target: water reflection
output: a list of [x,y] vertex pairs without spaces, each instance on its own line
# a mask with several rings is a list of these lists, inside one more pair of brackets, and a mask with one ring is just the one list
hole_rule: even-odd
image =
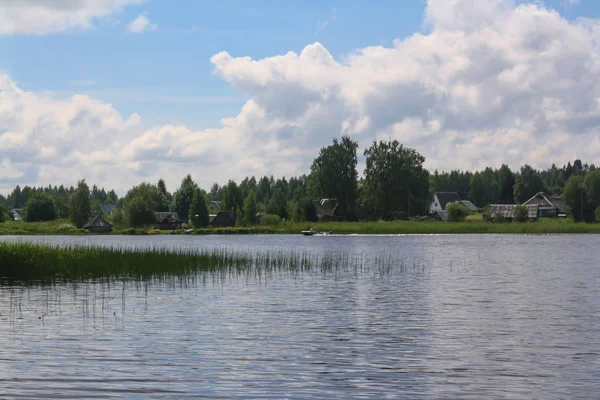
[[[279,271],[267,276],[202,274],[134,282],[94,282],[47,286],[6,286],[0,288],[0,381],[3,393],[13,397],[138,398],[285,398],[594,398],[600,369],[600,299],[600,280],[594,236],[441,236],[433,237],[334,238],[328,242],[286,237],[171,239],[161,243],[134,238],[128,245],[219,246],[246,249],[292,248],[321,254],[332,250],[367,259],[390,257],[397,261],[384,270],[370,265],[323,274],[316,271],[293,273]],[[113,237],[95,237],[90,240],[109,245]],[[69,238],[34,238],[68,242]]]

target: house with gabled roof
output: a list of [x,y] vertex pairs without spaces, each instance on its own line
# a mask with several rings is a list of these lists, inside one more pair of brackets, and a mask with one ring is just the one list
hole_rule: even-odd
[[159,229],[162,230],[166,230],[173,229],[173,230],[182,228],[182,222],[179,218],[177,212],[154,212],[155,219]]
[[448,204],[456,202],[461,202],[461,198],[457,192],[435,192],[431,203],[429,209],[430,215],[438,211],[445,211]]
[[104,233],[112,231],[112,225],[107,221],[101,215],[97,215],[97,216],[90,219],[87,224],[84,225],[83,228],[91,232],[98,233]]
[[337,199],[322,199],[320,200],[315,200],[313,202],[318,221],[319,222],[331,222],[342,221],[346,218],[337,214],[336,210],[338,206],[338,202]]
[[539,205],[538,217],[556,217],[560,215],[564,215],[568,214],[568,207],[564,201],[559,197],[549,195],[543,192],[538,192],[532,197],[530,199],[523,203],[523,205]]

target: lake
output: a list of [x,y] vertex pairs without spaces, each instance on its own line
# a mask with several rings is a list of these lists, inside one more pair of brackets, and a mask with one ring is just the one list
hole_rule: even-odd
[[[213,276],[206,273],[179,279],[153,279],[145,282],[79,283],[51,286],[0,286],[0,396],[11,398],[275,398],[487,398],[510,399],[537,398],[597,398],[600,374],[600,235],[469,235],[304,237],[299,235],[266,235],[262,236],[142,236],[20,237],[0,236],[0,241],[30,241],[61,245],[80,244],[129,247],[224,248],[243,251],[290,250],[314,253],[338,252],[364,260],[364,268],[323,272],[278,273],[267,276]],[[388,271],[368,267],[376,257],[391,259]]]

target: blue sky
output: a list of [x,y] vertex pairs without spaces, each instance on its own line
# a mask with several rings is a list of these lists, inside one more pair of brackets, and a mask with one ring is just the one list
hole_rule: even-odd
[[[124,190],[137,182],[165,177],[172,187],[189,171],[205,186],[251,174],[292,175],[306,173],[319,147],[341,134],[352,134],[362,147],[375,139],[396,138],[424,153],[429,169],[475,169],[507,163],[514,169],[527,162],[540,168],[581,158],[594,162],[600,115],[600,67],[595,56],[600,48],[600,8],[595,0],[514,1],[510,0],[253,1],[73,0],[59,2],[6,0],[0,4],[0,100],[0,192],[20,184],[75,183],[74,169],[89,180]],[[129,29],[138,20],[138,33]]]

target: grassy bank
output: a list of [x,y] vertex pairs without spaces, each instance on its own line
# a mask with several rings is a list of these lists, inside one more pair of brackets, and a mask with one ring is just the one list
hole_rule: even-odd
[[[525,234],[574,233],[600,233],[600,224],[575,223],[570,220],[548,219],[540,219],[539,221],[522,223],[512,222],[496,223],[474,218],[467,221],[458,223],[440,222],[395,221],[391,222],[380,221],[366,222],[302,223],[284,222],[276,226],[260,226],[225,228],[208,228],[195,230],[193,234],[299,234],[301,230],[306,230],[313,226],[322,231],[328,231],[338,234],[473,234],[500,233]],[[0,224],[0,235],[79,235],[90,234],[85,230],[77,229],[67,220],[58,220],[50,222],[34,223],[17,222],[11,221]],[[171,230],[159,231],[153,227],[139,228],[116,227],[111,234],[132,235],[155,234],[172,234]]]
[[138,280],[159,277],[182,277],[201,272],[211,272],[223,277],[242,274],[246,276],[261,276],[276,272],[288,272],[315,271],[325,273],[351,268],[356,269],[376,268],[383,273],[389,272],[391,266],[404,261],[384,257],[371,259],[353,258],[338,252],[318,256],[307,252],[284,251],[238,252],[221,249],[134,249],[79,246],[62,247],[23,243],[0,243],[0,282],[36,282],[49,283],[94,280]]

